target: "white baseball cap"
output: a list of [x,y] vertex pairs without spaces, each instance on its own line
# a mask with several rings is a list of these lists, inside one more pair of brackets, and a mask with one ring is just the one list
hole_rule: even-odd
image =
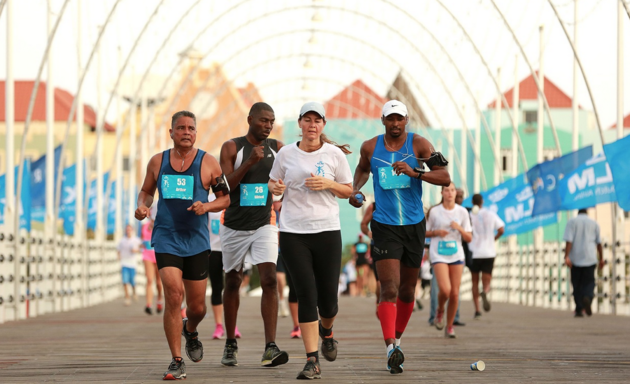
[[325,119],[325,110],[323,105],[317,102],[306,102],[301,108],[299,118],[300,118],[304,115],[309,112],[314,112],[318,114],[323,118]]
[[401,102],[397,100],[391,100],[387,102],[386,102],[382,109],[382,117],[386,117],[391,114],[398,114],[403,116],[407,116],[408,114],[406,106]]

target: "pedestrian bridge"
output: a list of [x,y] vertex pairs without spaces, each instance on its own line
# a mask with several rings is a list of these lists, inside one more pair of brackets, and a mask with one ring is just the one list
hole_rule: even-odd
[[[47,237],[36,231],[30,233],[22,232],[17,240],[10,233],[0,233],[0,323],[90,307],[117,299],[122,295],[119,264],[115,243],[111,241],[99,242],[91,239],[82,244],[69,236]],[[492,301],[566,311],[571,311],[573,307],[569,270],[563,265],[563,243],[545,243],[539,246],[500,243],[494,270],[491,297]],[[630,316],[629,292],[630,243],[619,243],[613,253],[612,244],[604,244],[605,267],[598,273],[593,311],[598,314],[613,314]],[[470,275],[466,269],[463,277],[461,291],[463,300],[471,300]],[[136,277],[140,295],[144,294],[144,278],[142,262],[138,260],[138,273]]]
[[[357,298],[341,297],[339,316],[335,324],[335,335],[339,340],[339,355],[336,362],[322,361],[322,376],[327,382],[356,383],[394,381],[405,382],[501,383],[534,382],[626,382],[630,374],[630,323],[625,316],[595,314],[591,317],[574,318],[568,310],[559,311],[509,303],[493,303],[491,312],[484,313],[480,320],[471,320],[474,310],[471,301],[462,302],[460,311],[465,327],[456,327],[457,339],[445,339],[442,332],[428,325],[428,300],[424,310],[414,312],[401,343],[406,356],[404,374],[395,377],[385,370],[385,350],[373,298]],[[142,298],[127,308],[120,297],[109,301],[102,300],[88,307],[44,314],[25,320],[6,322],[0,326],[0,374],[4,383],[77,382],[145,383],[160,380],[170,360],[170,355],[163,332],[161,317],[144,315]],[[224,367],[219,365],[225,340],[210,340],[214,325],[211,317],[207,317],[199,326],[200,338],[204,345],[204,360],[196,364],[186,360],[188,381],[215,383],[277,383],[292,382],[305,363],[302,341],[288,338],[292,325],[289,318],[279,318],[277,344],[291,355],[288,364],[275,368],[263,368],[259,366],[264,344],[258,297],[242,298],[238,326],[243,335],[239,342],[239,367]],[[481,372],[470,371],[470,364],[479,360],[485,361],[486,370]],[[61,299],[67,307],[76,300],[70,294]]]

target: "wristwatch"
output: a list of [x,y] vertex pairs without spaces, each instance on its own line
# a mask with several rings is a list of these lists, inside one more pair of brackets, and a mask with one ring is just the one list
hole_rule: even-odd
[[421,179],[421,177],[426,171],[419,167],[414,167],[413,170],[414,172],[418,173],[418,176],[416,176],[417,179]]

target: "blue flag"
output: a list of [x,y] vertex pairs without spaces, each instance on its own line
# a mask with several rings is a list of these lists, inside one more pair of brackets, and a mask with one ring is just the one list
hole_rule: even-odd
[[[107,234],[109,235],[114,234],[115,230],[116,203],[116,185],[118,180],[112,181],[111,187],[108,210],[107,215]],[[124,214],[129,204],[129,199],[130,195],[127,190],[123,188],[122,191],[122,213],[121,213],[123,229],[128,223],[128,217]]]
[[[91,182],[89,192],[88,213],[87,228],[92,230],[96,230],[97,213],[96,200],[97,189],[96,191],[96,179]],[[109,177],[109,171],[103,176],[103,193],[106,193],[106,190]],[[107,209],[104,214],[107,215]]]
[[[545,214],[533,217],[532,212],[534,204],[534,198],[532,188],[526,180],[524,173],[487,191],[481,193],[484,200],[484,206],[498,214],[501,219],[505,222],[505,235],[514,235],[530,231],[539,227],[549,225],[557,222],[558,218],[557,213],[553,213]],[[470,207],[472,204],[467,200],[462,204],[466,207],[468,202]]]
[[[64,169],[63,173],[61,198],[59,210],[59,218],[64,219],[64,232],[69,235],[74,235],[74,230],[76,218],[76,197],[77,193],[76,188],[76,164],[74,164]],[[83,185],[83,195],[84,197],[86,192],[85,173],[85,162],[84,160]]]
[[558,191],[558,186],[559,182],[566,175],[574,171],[592,157],[592,146],[589,146],[555,159],[536,165],[527,172],[527,177],[532,188],[535,199],[532,215],[535,216],[547,213],[558,212],[561,208],[561,197]]
[[[25,160],[24,163],[22,178],[22,184],[21,195],[18,204],[19,224],[20,228],[26,229],[27,231],[31,231],[31,190],[30,186],[31,172],[31,164],[30,160]],[[5,175],[0,175],[0,224],[4,224],[4,212],[6,201],[6,179]],[[15,185],[15,191],[17,191],[17,180],[19,167],[16,166],[14,173],[15,177],[14,181]]]
[[[46,171],[46,154],[31,164],[31,174],[32,176],[30,184],[31,192],[31,202],[32,206],[31,219],[37,222],[45,222],[45,215]],[[55,181],[58,170],[61,152],[61,146],[58,146],[54,152],[54,169]]]
[[626,136],[626,137],[609,144],[604,145],[604,151],[609,164],[612,175],[618,202],[620,207],[626,211],[630,211],[630,154],[627,152],[630,147],[630,136]]
[[599,204],[614,201],[616,201],[616,197],[611,170],[604,154],[601,153],[590,159],[571,173],[566,175],[558,184],[558,192],[561,197],[561,210],[579,209],[593,207]]

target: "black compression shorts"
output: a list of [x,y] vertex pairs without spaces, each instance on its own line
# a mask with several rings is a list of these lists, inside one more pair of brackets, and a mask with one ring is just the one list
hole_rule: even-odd
[[182,271],[182,278],[188,280],[203,280],[208,278],[209,262],[209,249],[196,255],[184,257],[179,256],[166,253],[155,253],[158,270],[167,267],[174,267]]

